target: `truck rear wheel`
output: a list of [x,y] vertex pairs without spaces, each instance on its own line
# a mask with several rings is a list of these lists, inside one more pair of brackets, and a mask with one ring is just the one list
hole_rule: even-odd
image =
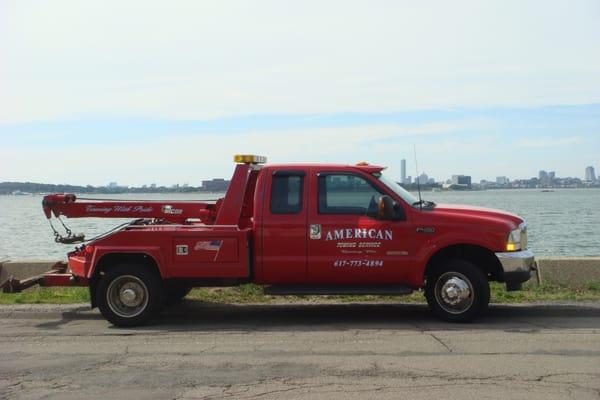
[[486,275],[474,264],[466,260],[454,259],[446,262],[436,269],[427,279],[425,290],[425,295],[430,308],[442,319],[453,322],[469,322],[486,311],[488,307],[490,296],[490,288]]
[[160,278],[142,266],[123,264],[112,267],[99,282],[96,292],[96,300],[101,313],[108,321],[117,326],[128,327],[142,325],[159,312],[163,301],[162,287]]

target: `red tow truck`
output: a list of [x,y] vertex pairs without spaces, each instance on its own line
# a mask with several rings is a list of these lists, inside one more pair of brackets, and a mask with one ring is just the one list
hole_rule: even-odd
[[489,281],[505,282],[507,290],[518,290],[535,268],[534,256],[527,248],[527,234],[524,220],[515,215],[495,210],[465,206],[437,204],[417,198],[382,173],[384,167],[362,163],[351,165],[321,164],[267,164],[264,157],[238,154],[231,183],[224,197],[215,201],[135,201],[79,199],[74,194],[54,194],[43,197],[43,209],[47,219],[65,217],[136,218],[116,229],[89,241],[70,233],[64,238],[55,229],[56,241],[84,243],[68,254],[68,263],[59,263],[49,272],[23,281],[11,280],[3,285],[4,291],[15,292],[36,284],[43,286],[89,286],[92,307],[98,307],[105,318],[116,326],[135,326],[145,323],[158,313],[164,305],[181,299],[194,287],[232,286],[251,282],[263,286],[266,293],[274,295],[313,295],[354,294],[404,295],[422,289],[430,307],[442,319],[459,322],[469,321],[486,311],[490,296]]

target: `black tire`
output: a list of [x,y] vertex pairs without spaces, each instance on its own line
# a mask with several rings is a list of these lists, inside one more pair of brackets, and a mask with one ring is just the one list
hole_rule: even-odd
[[191,291],[192,287],[170,284],[165,287],[165,304],[168,306],[175,305],[181,302],[187,294]]
[[435,269],[427,279],[425,294],[429,306],[436,315],[444,320],[452,322],[470,322],[487,311],[490,298],[490,289],[488,279],[481,269],[469,261],[458,259],[453,259],[445,262]]
[[161,279],[157,274],[140,265],[130,264],[120,264],[113,267],[100,279],[96,292],[96,301],[102,315],[113,324],[120,327],[132,327],[144,324],[159,312],[163,303],[163,291]]

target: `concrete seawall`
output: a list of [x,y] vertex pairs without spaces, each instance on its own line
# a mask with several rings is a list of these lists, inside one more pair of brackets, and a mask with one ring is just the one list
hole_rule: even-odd
[[[540,272],[539,275],[543,284],[548,284],[565,285],[570,287],[579,288],[592,281],[600,282],[600,257],[539,257],[537,261]],[[22,279],[37,275],[49,270],[54,265],[56,261],[0,261],[0,285],[11,277],[18,279]],[[536,281],[535,277],[532,281]]]
[[576,288],[581,287],[588,283],[593,281],[600,282],[600,257],[539,257],[537,261],[540,272],[541,282],[544,284],[550,284],[565,285]]
[[32,261],[0,261],[0,285],[12,277],[16,279],[23,279],[41,274],[51,269],[51,267],[58,261],[46,261],[48,260],[40,261],[34,260]]

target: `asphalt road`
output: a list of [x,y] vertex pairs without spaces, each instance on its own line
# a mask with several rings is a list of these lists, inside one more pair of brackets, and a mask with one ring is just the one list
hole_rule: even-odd
[[474,324],[460,325],[438,322],[422,305],[358,304],[252,305],[248,306],[216,305],[186,302],[182,306],[168,310],[153,325],[139,329],[118,329],[111,326],[95,311],[90,311],[84,306],[0,306],[0,398],[121,399],[201,399],[220,398],[249,399],[333,399],[404,398],[427,399],[446,398],[469,399],[501,398],[506,399],[600,399],[600,304],[577,305],[495,306],[487,317]]

